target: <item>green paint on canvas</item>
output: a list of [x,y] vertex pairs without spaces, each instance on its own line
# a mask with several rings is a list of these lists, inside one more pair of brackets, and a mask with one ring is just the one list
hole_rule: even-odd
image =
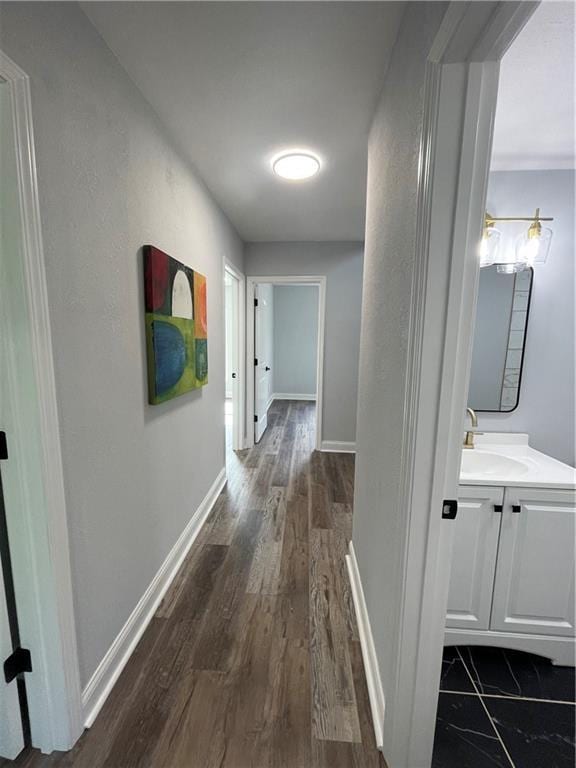
[[[150,404],[156,404],[161,403],[192,390],[200,387],[207,383],[207,375],[203,380],[196,379],[196,360],[194,330],[194,321],[189,319],[169,316],[163,314],[145,313],[148,369],[148,379],[150,398]],[[183,374],[173,387],[159,395],[155,391],[155,361],[152,324],[155,320],[173,325],[179,329],[185,341],[186,353],[186,363]]]

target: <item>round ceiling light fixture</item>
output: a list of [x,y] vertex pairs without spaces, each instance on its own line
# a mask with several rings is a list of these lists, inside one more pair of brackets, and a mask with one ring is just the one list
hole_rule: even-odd
[[272,162],[272,167],[276,175],[286,180],[295,181],[306,180],[316,175],[320,169],[320,161],[318,157],[310,152],[298,150],[292,150],[282,153],[274,158]]

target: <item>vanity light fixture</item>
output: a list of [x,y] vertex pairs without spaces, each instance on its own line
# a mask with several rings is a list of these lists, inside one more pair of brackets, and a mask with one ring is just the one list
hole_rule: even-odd
[[[532,266],[536,263],[544,263],[549,253],[553,231],[547,227],[542,227],[541,221],[553,221],[552,217],[540,217],[540,208],[537,208],[534,217],[495,217],[486,212],[482,240],[480,246],[480,267],[496,264],[498,272],[508,274],[519,272]],[[528,221],[530,225],[526,233],[520,236],[517,240],[514,259],[507,261],[498,261],[497,254],[500,238],[500,232],[494,228],[495,222],[521,222]],[[496,240],[492,242],[495,236]]]
[[291,150],[276,156],[272,161],[272,167],[276,175],[284,179],[291,181],[299,181],[308,179],[316,175],[320,169],[320,159],[312,153],[307,151],[295,150]]

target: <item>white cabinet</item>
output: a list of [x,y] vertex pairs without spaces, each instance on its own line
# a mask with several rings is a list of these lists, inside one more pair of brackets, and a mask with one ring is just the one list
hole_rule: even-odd
[[453,548],[447,618],[447,626],[466,629],[489,629],[501,516],[494,508],[503,506],[504,488],[486,487],[462,486],[459,493],[457,517],[453,522],[454,528]]
[[570,636],[574,634],[575,525],[576,519],[576,507],[574,493],[570,491],[513,488],[506,490],[499,545],[494,591],[491,626],[495,630]]
[[461,486],[459,490],[459,509],[454,524],[453,554],[446,626],[446,644],[480,644],[516,648],[546,655],[558,663],[574,664],[576,499],[574,491],[546,489]]

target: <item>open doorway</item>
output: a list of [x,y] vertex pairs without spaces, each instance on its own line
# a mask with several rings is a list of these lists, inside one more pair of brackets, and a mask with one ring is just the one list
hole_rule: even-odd
[[[575,643],[574,588],[575,541],[574,334],[574,99],[573,92],[575,8],[563,3],[541,4],[505,54],[501,64],[480,256],[466,418],[458,491],[458,515],[451,523],[453,543],[433,766],[474,764],[481,749],[483,764],[533,766],[574,764]],[[550,84],[563,82],[565,96],[560,103]],[[546,468],[554,465],[554,482]]]
[[260,443],[269,425],[268,412],[274,402],[281,401],[288,403],[308,403],[314,414],[315,446],[319,449],[321,442],[322,389],[325,283],[325,277],[272,277],[268,278],[248,278],[247,307],[248,360],[254,363],[248,367],[251,373],[248,385],[248,424],[253,424],[253,429],[248,429],[248,444]]
[[226,453],[244,448],[244,403],[243,384],[244,380],[243,369],[244,353],[243,346],[244,308],[243,304],[244,288],[244,277],[231,264],[226,264],[224,272],[225,344],[225,398],[224,413]]

